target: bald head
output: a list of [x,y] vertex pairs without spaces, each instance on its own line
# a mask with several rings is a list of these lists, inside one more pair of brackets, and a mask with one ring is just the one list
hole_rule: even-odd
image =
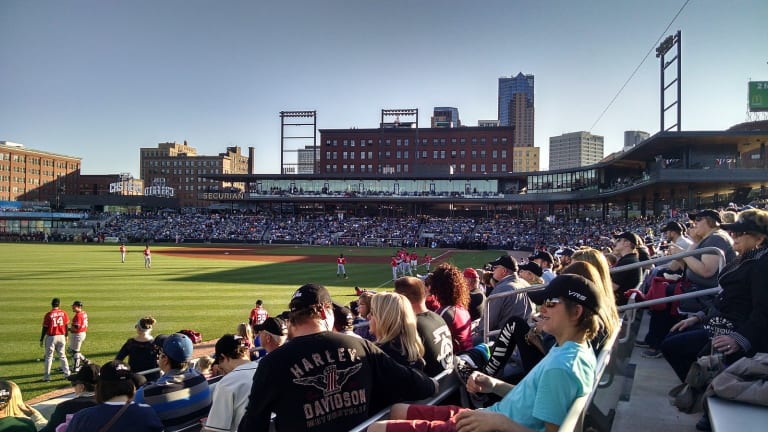
[[426,297],[426,290],[424,282],[420,278],[409,276],[405,276],[395,280],[395,292],[403,295],[413,304],[418,304],[424,302]]

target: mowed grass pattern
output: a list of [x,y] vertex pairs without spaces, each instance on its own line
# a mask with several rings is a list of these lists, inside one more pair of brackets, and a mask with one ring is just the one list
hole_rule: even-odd
[[[39,344],[42,318],[50,308],[50,299],[58,296],[71,319],[71,302],[82,299],[89,317],[89,331],[82,352],[92,361],[103,363],[113,358],[125,340],[135,334],[134,325],[140,316],[153,315],[158,321],[152,334],[171,333],[188,327],[201,332],[205,340],[215,339],[225,333],[233,333],[239,322],[247,321],[249,312],[257,298],[262,299],[271,314],[277,314],[286,309],[291,295],[302,283],[319,283],[328,287],[335,301],[346,304],[355,299],[353,287],[384,290],[392,288],[389,258],[394,248],[294,247],[254,248],[253,253],[260,255],[320,255],[329,257],[326,264],[273,263],[244,260],[189,258],[164,255],[160,252],[177,246],[153,245],[152,269],[144,269],[141,245],[128,245],[127,263],[121,264],[117,245],[28,244],[3,243],[0,247],[3,322],[0,328],[0,377],[15,381],[22,389],[25,400],[68,385],[61,374],[53,373],[51,383],[40,382],[43,372],[43,351]],[[428,251],[433,257],[444,256],[446,260],[460,267],[479,267],[499,255],[499,251],[446,251],[433,249]],[[335,257],[341,252],[348,258],[347,271],[350,279],[336,278]],[[382,256],[380,264],[355,264],[355,256]],[[427,249],[416,249],[421,260]],[[194,244],[177,247],[200,247]]]

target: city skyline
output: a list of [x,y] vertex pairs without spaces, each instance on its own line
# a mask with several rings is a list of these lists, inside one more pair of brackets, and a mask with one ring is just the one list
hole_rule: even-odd
[[[278,173],[280,168],[280,110],[318,110],[318,129],[377,128],[380,109],[419,108],[421,125],[428,126],[433,107],[457,107],[464,125],[497,118],[498,79],[521,73],[535,75],[535,146],[541,147],[541,169],[548,167],[549,137],[585,130],[605,137],[605,155],[622,149],[624,130],[659,131],[659,62],[651,54],[603,117],[599,116],[658,38],[682,30],[682,130],[721,130],[746,120],[747,80],[768,80],[762,22],[768,14],[768,3],[754,0],[729,3],[710,1],[591,2],[577,5],[566,1],[539,2],[489,1],[480,3],[394,0],[388,2],[300,1],[272,4],[238,1],[221,2],[183,1],[109,3],[88,0],[67,2],[8,0],[0,3],[0,55],[7,63],[0,84],[0,139],[21,143],[32,149],[81,157],[83,174],[139,173],[139,148],[186,140],[202,155],[216,155],[230,146],[256,147],[256,173]],[[665,28],[684,4],[684,8],[667,32]]]

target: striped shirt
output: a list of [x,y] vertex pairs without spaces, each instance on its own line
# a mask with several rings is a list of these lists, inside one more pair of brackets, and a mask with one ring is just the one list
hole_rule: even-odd
[[158,415],[166,428],[185,424],[203,417],[207,414],[211,404],[211,392],[204,376],[194,369],[187,369],[183,371],[171,370],[164,374],[155,382],[146,385],[137,390],[134,401],[150,405]]

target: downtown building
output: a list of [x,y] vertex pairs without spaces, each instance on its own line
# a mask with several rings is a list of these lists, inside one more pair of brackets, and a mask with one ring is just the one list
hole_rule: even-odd
[[604,137],[583,131],[579,132],[568,133],[554,137],[550,137],[549,142],[549,170],[555,170],[581,167],[598,163],[602,160],[604,149]]
[[206,176],[214,174],[252,174],[253,147],[249,147],[249,155],[242,155],[240,147],[227,147],[226,151],[213,156],[198,155],[197,150],[186,142],[182,144],[173,142],[159,143],[155,148],[140,148],[140,176],[143,180],[145,189],[155,190],[164,195],[171,194],[176,197],[180,207],[204,207],[209,203],[199,200],[199,193],[241,193],[244,189],[244,184],[212,180]]
[[26,148],[24,145],[7,141],[0,141],[0,201],[15,201],[48,202],[52,208],[59,208],[61,196],[67,193],[75,193],[78,188],[81,166],[81,158]]

